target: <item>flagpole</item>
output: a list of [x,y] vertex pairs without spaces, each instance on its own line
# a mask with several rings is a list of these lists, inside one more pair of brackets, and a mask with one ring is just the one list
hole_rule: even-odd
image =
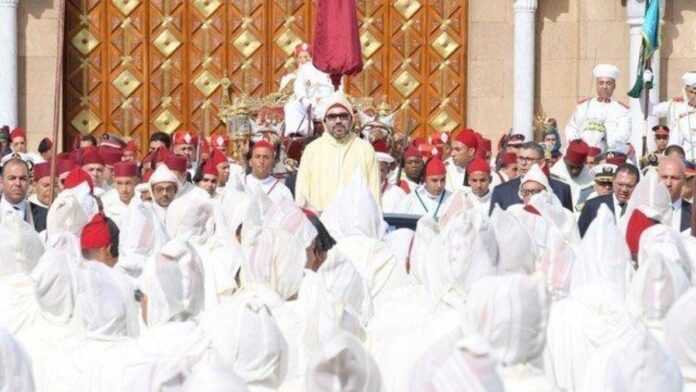
[[65,0],[58,0],[58,21],[57,50],[55,76],[54,101],[53,126],[52,135],[53,139],[52,141],[50,165],[50,178],[49,199],[52,204],[56,196],[57,160],[57,150],[59,133],[62,117],[62,102],[63,80],[63,60],[65,25]]

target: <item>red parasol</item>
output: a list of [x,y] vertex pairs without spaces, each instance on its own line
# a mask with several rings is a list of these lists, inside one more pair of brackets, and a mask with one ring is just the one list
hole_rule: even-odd
[[313,45],[313,63],[316,68],[330,75],[334,88],[338,89],[342,75],[353,75],[362,71],[363,66],[358,24],[356,0],[317,0],[317,13],[315,23],[315,37]]

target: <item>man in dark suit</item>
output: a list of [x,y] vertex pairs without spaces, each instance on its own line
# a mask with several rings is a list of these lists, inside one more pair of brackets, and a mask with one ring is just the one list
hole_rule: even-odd
[[50,162],[43,162],[35,165],[34,164],[32,177],[33,185],[33,194],[28,198],[30,205],[32,219],[35,230],[38,232],[45,231],[48,208],[50,204],[50,187],[51,183],[50,176]]
[[28,164],[20,158],[12,157],[4,162],[2,168],[3,190],[0,200],[0,219],[10,214],[15,214],[28,223],[34,225],[36,230],[34,212],[38,215],[38,219],[43,218],[43,228],[45,228],[45,217],[47,213],[40,210],[39,206],[28,201],[27,197],[30,181],[30,170]]
[[679,232],[689,229],[691,225],[691,204],[687,201],[682,199],[681,192],[686,181],[685,172],[686,168],[682,160],[674,157],[665,157],[660,162],[658,166],[658,174],[662,182],[667,188],[670,194],[672,203],[672,227]]
[[[532,142],[527,142],[520,145],[519,152],[517,157],[519,177],[499,185],[494,188],[491,198],[490,214],[496,205],[505,210],[511,205],[523,203],[519,196],[519,189],[521,182],[521,177],[524,176],[532,165],[537,164],[543,170],[545,165],[543,148],[539,144]],[[549,182],[551,189],[561,202],[564,207],[572,211],[572,204],[571,191],[568,185],[556,180],[549,178]]]
[[590,225],[597,215],[599,209],[602,204],[606,205],[614,214],[617,221],[623,215],[628,201],[639,180],[640,175],[638,170],[634,165],[628,164],[622,164],[616,171],[612,184],[612,188],[613,192],[606,195],[596,197],[588,200],[585,204],[578,220],[579,232],[582,238]]

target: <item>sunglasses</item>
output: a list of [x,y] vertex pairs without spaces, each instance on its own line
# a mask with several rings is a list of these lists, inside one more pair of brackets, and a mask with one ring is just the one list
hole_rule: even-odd
[[669,137],[666,135],[655,135],[655,139],[658,140],[667,140]]
[[336,121],[338,120],[345,121],[349,120],[351,116],[350,115],[349,113],[340,113],[336,114],[330,114],[326,115],[326,119],[329,121]]

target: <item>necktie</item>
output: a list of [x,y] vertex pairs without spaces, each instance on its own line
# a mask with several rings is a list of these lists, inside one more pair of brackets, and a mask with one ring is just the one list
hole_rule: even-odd
[[627,205],[626,203],[620,203],[621,212],[620,216],[623,216],[625,213]]

